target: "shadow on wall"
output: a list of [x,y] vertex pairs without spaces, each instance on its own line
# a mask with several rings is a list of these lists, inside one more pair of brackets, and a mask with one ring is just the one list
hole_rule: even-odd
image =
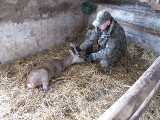
[[67,2],[62,2],[64,3],[61,3],[52,7],[53,6],[47,5],[49,4],[39,7],[38,11],[41,17],[43,14],[49,14],[49,17],[53,17],[53,14],[57,14],[61,12],[65,12],[69,9],[72,4]]

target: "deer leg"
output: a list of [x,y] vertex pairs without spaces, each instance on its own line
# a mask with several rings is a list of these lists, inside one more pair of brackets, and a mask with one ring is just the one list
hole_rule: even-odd
[[49,76],[47,75],[42,78],[41,79],[43,86],[44,91],[47,92],[49,89]]

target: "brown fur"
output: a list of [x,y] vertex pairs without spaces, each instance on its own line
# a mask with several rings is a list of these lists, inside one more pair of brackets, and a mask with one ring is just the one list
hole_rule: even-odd
[[78,62],[82,62],[83,60],[84,59],[80,56],[79,56],[77,52],[75,53],[72,52],[74,51],[70,51],[70,53],[71,55],[63,59],[56,59],[50,60],[40,64],[33,69],[29,74],[27,78],[28,84],[26,85],[30,88],[34,88],[38,86],[42,85],[44,90],[47,91],[49,90],[49,83],[52,78],[55,78],[61,76],[64,71],[67,67],[74,63]]

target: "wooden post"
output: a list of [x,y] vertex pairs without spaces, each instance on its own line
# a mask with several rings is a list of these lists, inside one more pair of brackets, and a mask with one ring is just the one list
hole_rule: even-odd
[[152,10],[160,10],[160,4],[153,4],[151,7]]
[[127,120],[136,112],[139,107],[147,97],[156,85],[160,79],[160,55],[153,63],[144,73],[134,84],[134,85],[130,87],[128,91],[117,100],[111,107],[98,118],[98,120]]

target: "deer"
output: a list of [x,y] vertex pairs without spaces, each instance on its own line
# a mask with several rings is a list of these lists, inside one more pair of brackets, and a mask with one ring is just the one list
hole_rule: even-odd
[[48,60],[38,65],[32,70],[30,72],[27,78],[27,84],[28,88],[34,88],[40,86],[42,86],[44,91],[47,92],[49,89],[49,83],[52,79],[53,77],[53,79],[61,76],[68,67],[75,63],[80,63],[84,61],[84,58],[80,56],[78,52],[75,48],[75,44],[70,43],[69,51],[70,55],[67,55],[69,56],[62,58],[64,59],[56,59]]

